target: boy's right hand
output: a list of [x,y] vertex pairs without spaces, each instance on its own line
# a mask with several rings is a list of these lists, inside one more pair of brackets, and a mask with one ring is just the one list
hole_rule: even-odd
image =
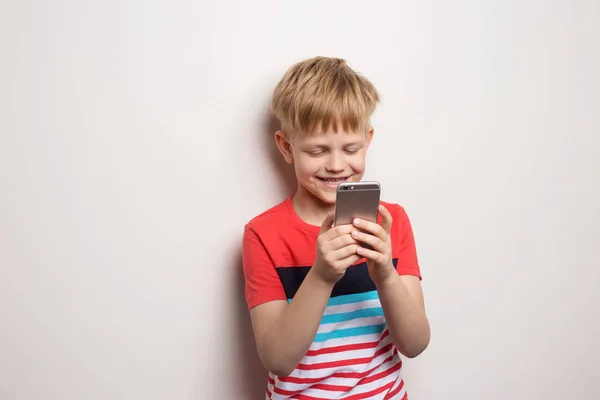
[[315,263],[313,267],[319,278],[328,283],[334,284],[342,278],[349,267],[361,258],[357,253],[359,245],[357,241],[351,235],[356,228],[352,225],[340,225],[332,228],[334,217],[334,213],[330,213],[325,219],[322,224],[317,241],[316,258]]

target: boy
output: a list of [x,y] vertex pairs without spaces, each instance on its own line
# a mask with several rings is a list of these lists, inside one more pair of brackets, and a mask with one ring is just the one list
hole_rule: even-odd
[[[332,227],[336,187],[341,182],[360,181],[364,174],[366,153],[374,134],[370,120],[380,97],[371,83],[348,67],[345,60],[317,57],[292,65],[273,93],[272,112],[282,126],[273,137],[286,162],[293,164],[298,184],[295,194],[251,220],[245,226],[243,240],[243,265],[246,282],[245,292],[259,355],[268,372],[267,399],[407,399],[401,372],[401,355],[414,358],[429,345],[430,331],[421,288],[421,278],[411,225],[403,207],[381,201],[379,222],[356,221],[352,224]],[[373,250],[362,247],[361,243],[369,244]]]

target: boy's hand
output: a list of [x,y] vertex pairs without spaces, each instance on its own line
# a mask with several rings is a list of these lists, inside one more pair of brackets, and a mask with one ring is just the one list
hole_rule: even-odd
[[392,248],[390,236],[390,231],[392,224],[392,217],[388,210],[383,205],[379,205],[379,212],[382,216],[382,225],[361,219],[355,219],[354,226],[363,232],[353,231],[353,237],[359,242],[367,244],[371,246],[373,250],[362,247],[358,247],[357,254],[366,258],[368,266],[368,271],[371,278],[376,284],[381,284],[389,277],[396,273],[392,261]]
[[344,276],[346,269],[361,258],[357,253],[357,249],[360,247],[357,241],[353,239],[351,233],[356,229],[351,225],[340,225],[332,228],[335,214],[331,213],[323,221],[317,242],[316,257],[314,269],[318,276],[324,281],[333,284],[340,280]]

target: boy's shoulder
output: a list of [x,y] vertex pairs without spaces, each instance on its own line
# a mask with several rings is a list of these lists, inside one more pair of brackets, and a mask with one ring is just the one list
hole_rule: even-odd
[[276,226],[281,226],[286,220],[287,222],[290,213],[289,206],[290,198],[287,198],[270,207],[264,211],[253,217],[246,223],[246,228],[259,229],[271,229]]
[[404,207],[398,203],[394,202],[389,202],[381,200],[380,203],[382,205],[389,211],[392,216],[392,217],[395,221],[398,218],[403,218],[407,215]]

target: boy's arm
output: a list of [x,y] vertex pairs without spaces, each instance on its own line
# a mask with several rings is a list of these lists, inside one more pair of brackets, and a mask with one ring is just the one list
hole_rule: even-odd
[[258,353],[263,363],[268,370],[278,376],[287,376],[295,369],[307,352],[317,332],[324,311],[331,294],[333,284],[320,280],[311,268],[290,304],[281,300],[268,302],[257,306],[250,310],[252,322]]
[[391,340],[402,354],[410,358],[416,357],[426,349],[430,340],[430,326],[426,315],[422,290],[420,280],[418,276],[392,274],[387,280],[376,284],[381,304],[390,334]]

